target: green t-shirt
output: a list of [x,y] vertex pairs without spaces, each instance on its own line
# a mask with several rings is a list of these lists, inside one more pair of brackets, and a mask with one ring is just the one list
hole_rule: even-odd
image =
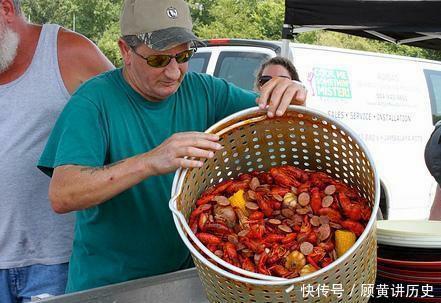
[[[188,73],[177,92],[162,102],[150,102],[133,90],[123,78],[121,68],[103,74],[90,80],[80,87],[65,107],[52,132],[38,165],[43,172],[51,176],[54,167],[69,164],[88,166],[101,166],[146,152],[159,145],[174,133],[189,131],[203,131],[220,119],[239,110],[255,106],[256,94],[243,90],[224,81],[204,74]],[[173,271],[188,267],[190,263],[189,252],[181,240],[175,228],[168,206],[174,173],[151,177],[100,205],[77,212],[74,240],[68,279],[67,291],[71,292]]]

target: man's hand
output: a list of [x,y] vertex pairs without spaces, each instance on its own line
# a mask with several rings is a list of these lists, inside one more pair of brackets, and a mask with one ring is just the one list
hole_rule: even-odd
[[151,176],[170,173],[181,167],[186,168],[201,167],[204,162],[191,158],[212,158],[215,151],[223,148],[218,142],[219,136],[197,132],[176,133],[151,151],[141,154],[101,167],[90,167],[74,165],[63,165],[55,168],[49,190],[49,196],[54,210],[58,213],[62,213],[89,208],[107,201],[117,195]]
[[151,151],[143,155],[146,162],[147,169],[154,175],[166,174],[172,172],[181,167],[184,168],[190,168],[201,167],[204,163],[200,160],[196,160],[191,158],[211,158],[214,156],[214,152],[222,149],[222,146],[218,143],[219,137],[215,135],[198,132],[185,132],[183,133],[177,133],[173,135]]
[[261,95],[256,101],[260,108],[265,109],[268,105],[268,117],[281,116],[283,115],[290,104],[297,105],[305,105],[307,93],[306,87],[300,82],[280,77],[274,77],[261,88]]

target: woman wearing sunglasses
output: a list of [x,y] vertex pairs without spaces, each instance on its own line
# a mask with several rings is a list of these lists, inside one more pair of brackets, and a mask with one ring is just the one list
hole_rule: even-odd
[[284,57],[277,56],[270,59],[262,64],[258,71],[256,79],[255,88],[258,92],[262,89],[264,85],[274,77],[286,78],[290,80],[300,81],[298,74],[295,67],[290,60]]
[[61,214],[77,210],[75,233],[68,280],[67,291],[71,292],[187,268],[190,264],[190,254],[176,231],[168,205],[174,172],[178,167],[188,168],[201,167],[204,159],[213,157],[215,151],[222,149],[217,136],[203,133],[212,124],[235,112],[258,104],[264,108],[269,103],[268,116],[282,115],[290,103],[303,104],[307,94],[301,86],[283,78],[275,79],[264,86],[259,97],[253,92],[243,90],[222,80],[204,74],[187,73],[188,63],[199,40],[193,33],[189,8],[184,0],[126,0],[121,18],[122,37],[118,42],[123,60],[123,67],[96,77],[81,86],[72,97],[63,111],[54,128],[39,162],[39,168],[52,177],[49,194],[53,209]]

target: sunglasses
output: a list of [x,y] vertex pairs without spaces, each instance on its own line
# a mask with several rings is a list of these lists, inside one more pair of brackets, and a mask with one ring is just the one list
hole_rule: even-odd
[[[259,78],[258,83],[261,88],[264,85],[273,78],[273,76],[265,75],[260,77]],[[282,76],[283,75],[279,76],[276,77],[280,77],[285,78],[291,79],[291,78],[287,76]]]
[[146,57],[145,57],[136,52],[136,50],[132,48],[132,51],[137,55],[146,61],[149,66],[156,68],[161,68],[167,66],[173,58],[175,58],[178,64],[184,63],[189,61],[196,51],[196,48],[192,48],[181,52],[176,54],[177,55],[168,55],[164,54],[150,55]]

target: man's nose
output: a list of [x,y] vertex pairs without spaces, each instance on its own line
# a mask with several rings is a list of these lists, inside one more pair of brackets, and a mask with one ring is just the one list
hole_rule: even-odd
[[164,72],[167,77],[171,79],[175,80],[179,79],[181,75],[181,71],[177,62],[175,58],[172,58],[170,62],[165,68]]

